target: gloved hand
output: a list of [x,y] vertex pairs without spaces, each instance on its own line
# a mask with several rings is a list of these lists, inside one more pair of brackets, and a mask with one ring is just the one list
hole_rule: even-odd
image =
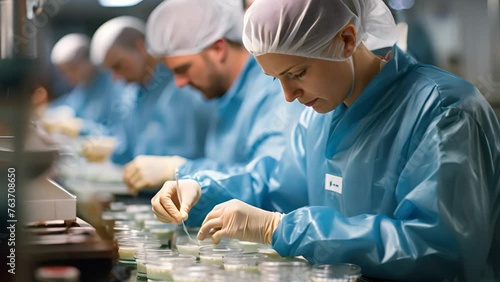
[[224,203],[217,205],[206,217],[201,226],[198,236],[198,240],[204,240],[212,229],[216,232],[212,234],[212,244],[218,244],[223,237],[239,239],[243,241],[259,242],[265,244],[272,244],[272,234],[277,227],[281,220],[281,214],[276,212],[270,212],[252,206],[238,200],[231,200]]
[[59,120],[47,118],[43,118],[41,121],[41,124],[45,130],[49,133],[62,133],[69,137],[77,137],[80,133],[81,128],[82,124],[82,120],[78,118],[68,118],[64,120]]
[[[191,209],[199,200],[201,196],[201,188],[197,181],[193,180],[179,180],[179,190],[177,188],[176,181],[166,181],[162,188],[151,200],[152,208],[155,215],[158,220],[167,223],[178,223],[188,218],[188,214]],[[180,191],[182,203],[179,203],[179,198],[177,194]]]
[[79,136],[80,132],[83,122],[80,118],[71,118],[65,120],[61,122],[60,126],[62,133],[68,136],[73,138]]
[[41,124],[42,126],[49,134],[57,132],[61,132],[62,130],[60,122],[58,120],[51,118],[44,118],[41,120]]
[[105,162],[109,157],[113,151],[115,147],[116,143],[116,139],[109,137],[90,137],[84,144],[82,150],[82,155],[90,162]]
[[41,119],[41,124],[48,133],[52,133],[61,132],[65,134],[72,134],[71,125],[73,122],[74,126],[78,127],[78,134],[80,130],[80,125],[75,125],[75,120],[80,120],[75,117],[75,111],[70,107],[65,105],[63,106],[59,106],[46,111],[44,115]]
[[124,171],[124,179],[130,191],[134,193],[146,187],[156,187],[162,184],[166,181],[174,178],[175,169],[185,163],[187,159],[177,156],[155,156],[139,155],[132,161],[125,166]]

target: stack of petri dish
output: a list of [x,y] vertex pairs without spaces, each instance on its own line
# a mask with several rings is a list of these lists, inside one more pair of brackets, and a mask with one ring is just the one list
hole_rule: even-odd
[[192,266],[184,267],[180,267],[175,269],[173,273],[173,282],[215,282],[214,277],[216,273],[220,273],[221,270],[217,266],[205,264],[198,263]]
[[267,259],[267,255],[261,254],[240,254],[236,255],[228,255],[224,256],[223,261],[224,265],[224,269],[228,271],[251,271],[258,272],[258,264],[266,259]]
[[305,261],[297,259],[292,260],[284,261],[273,261],[273,260],[261,262],[258,267],[261,274],[261,281],[266,282],[279,282],[283,281],[294,282],[309,282],[310,265]]
[[199,251],[200,256],[199,257],[201,262],[206,263],[222,266],[223,264],[223,258],[228,255],[234,255],[243,253],[243,249],[238,247],[233,247],[225,245],[218,245],[214,246],[205,246],[200,248]]
[[159,240],[160,240],[163,245],[167,246],[172,247],[174,243],[177,225],[168,223],[163,223],[155,219],[144,220],[144,231],[150,233],[154,236]]
[[311,272],[311,282],[355,282],[359,280],[362,276],[361,269],[358,265],[345,263],[347,264],[314,265]]
[[147,213],[142,212],[134,215],[134,222],[139,229],[143,230],[145,226],[145,221],[148,220],[157,220],[151,212]]
[[197,256],[195,257],[199,258],[199,250],[201,247],[208,246],[213,246],[210,240],[199,241],[195,239],[197,238],[192,236],[191,240],[187,235],[180,233],[178,235],[177,233],[175,247],[179,253],[179,254],[192,255]]
[[118,239],[118,248],[119,262],[125,262],[135,261],[135,255],[138,250],[144,248],[160,248],[162,243],[155,238],[144,236],[146,237],[126,237]]
[[163,257],[169,257],[178,256],[178,252],[168,249],[164,249],[145,246],[145,247],[136,251],[135,258],[137,266],[137,280],[142,281],[147,280],[147,268],[146,266],[148,258],[153,259]]
[[257,253],[259,248],[261,247],[261,244],[253,242],[236,240],[231,240],[229,244],[230,246],[243,248],[245,254],[246,253]]
[[195,256],[179,255],[177,256],[166,257],[162,257],[146,256],[146,269],[147,277],[148,281],[172,281],[173,278],[172,273],[174,269],[182,268],[193,265],[197,262]]
[[260,281],[260,274],[259,272],[249,271],[226,271],[220,270],[220,271],[212,273],[207,281],[214,282],[251,282]]

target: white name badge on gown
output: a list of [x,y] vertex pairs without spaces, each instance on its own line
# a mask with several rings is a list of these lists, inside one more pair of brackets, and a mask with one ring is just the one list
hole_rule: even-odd
[[327,190],[332,191],[337,193],[342,194],[342,178],[334,175],[329,174],[325,174],[325,190]]

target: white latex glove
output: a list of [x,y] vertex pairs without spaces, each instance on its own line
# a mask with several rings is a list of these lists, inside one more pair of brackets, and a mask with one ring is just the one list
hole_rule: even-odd
[[166,181],[162,188],[151,200],[152,209],[157,219],[166,223],[178,223],[188,218],[188,214],[191,209],[199,200],[201,196],[201,188],[197,181],[193,180],[180,180],[179,183],[182,203],[179,203],[178,192],[176,181]]
[[105,162],[113,152],[116,145],[116,140],[111,137],[90,137],[84,144],[82,150],[82,155],[90,162]]
[[41,120],[41,124],[44,129],[49,133],[61,132],[62,130],[60,123],[57,120],[49,118],[44,118]]
[[77,118],[72,118],[68,119],[65,119],[65,120],[61,122],[60,126],[62,133],[70,137],[74,138],[78,136],[79,136],[80,132],[83,122],[81,119]]
[[270,212],[252,206],[238,200],[231,200],[224,203],[217,205],[206,217],[202,225],[198,234],[198,240],[204,240],[212,230],[216,232],[212,234],[212,244],[218,244],[223,237],[239,239],[238,240],[256,242],[266,244],[272,244],[272,235],[281,220],[281,214],[276,212]]
[[71,107],[67,106],[59,106],[49,110],[47,110],[41,120],[41,123],[44,129],[49,133],[53,133],[60,132],[73,134],[75,130],[71,130],[72,124],[73,123],[73,127],[78,127],[78,134],[80,130],[80,124],[75,124],[75,120],[80,120],[75,117],[75,112]]
[[155,187],[159,186],[168,180],[172,180],[176,169],[186,162],[186,159],[178,156],[155,156],[139,155],[132,161],[127,164],[124,169],[124,179],[130,191],[134,193],[146,187]]

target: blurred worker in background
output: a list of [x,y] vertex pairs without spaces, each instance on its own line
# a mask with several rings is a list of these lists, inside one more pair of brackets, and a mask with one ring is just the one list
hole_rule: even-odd
[[84,153],[89,160],[100,160],[112,151],[111,160],[118,164],[125,164],[140,155],[177,155],[188,158],[198,158],[204,156],[204,146],[207,129],[211,120],[210,109],[198,94],[188,89],[180,89],[175,86],[173,74],[161,64],[158,59],[147,53],[145,46],[145,23],[140,19],[128,16],[122,16],[110,20],[99,27],[92,38],[91,47],[91,58],[94,64],[104,66],[112,71],[114,77],[136,85],[136,96],[133,108],[128,118],[123,124],[119,133],[116,146],[110,146],[108,142],[101,143],[97,140],[92,140],[87,143],[84,149]]
[[50,103],[48,111],[39,114],[43,116],[42,124],[50,131],[61,131],[71,136],[86,135],[111,135],[116,133],[117,125],[121,123],[126,116],[130,107],[130,95],[123,82],[113,81],[110,73],[94,65],[90,60],[89,56],[90,38],[83,34],[72,33],[61,38],[54,46],[51,53],[51,60],[73,88],[71,92]]
[[[437,63],[435,50],[430,35],[423,22],[421,17],[417,16],[414,11],[410,10],[413,1],[387,1],[397,25],[406,24],[406,39],[404,51],[407,52],[420,62],[427,64],[437,65]],[[399,44],[398,47],[402,47]]]
[[141,189],[145,187],[161,185],[164,181],[172,179],[174,170],[178,167],[181,175],[187,175],[199,170],[214,170],[218,173],[235,173],[255,158],[264,155],[271,156],[273,160],[281,157],[287,133],[303,108],[297,104],[288,105],[281,98],[282,93],[279,84],[263,73],[253,57],[242,46],[241,39],[243,19],[243,10],[240,3],[230,0],[173,0],[164,2],[153,11],[148,20],[147,29],[147,41],[148,49],[154,56],[161,57],[165,65],[173,72],[176,86],[197,88],[206,99],[213,100],[216,106],[216,121],[208,133],[205,158],[198,160],[180,159],[176,156],[153,158],[130,164],[125,171],[125,179],[132,188]]

